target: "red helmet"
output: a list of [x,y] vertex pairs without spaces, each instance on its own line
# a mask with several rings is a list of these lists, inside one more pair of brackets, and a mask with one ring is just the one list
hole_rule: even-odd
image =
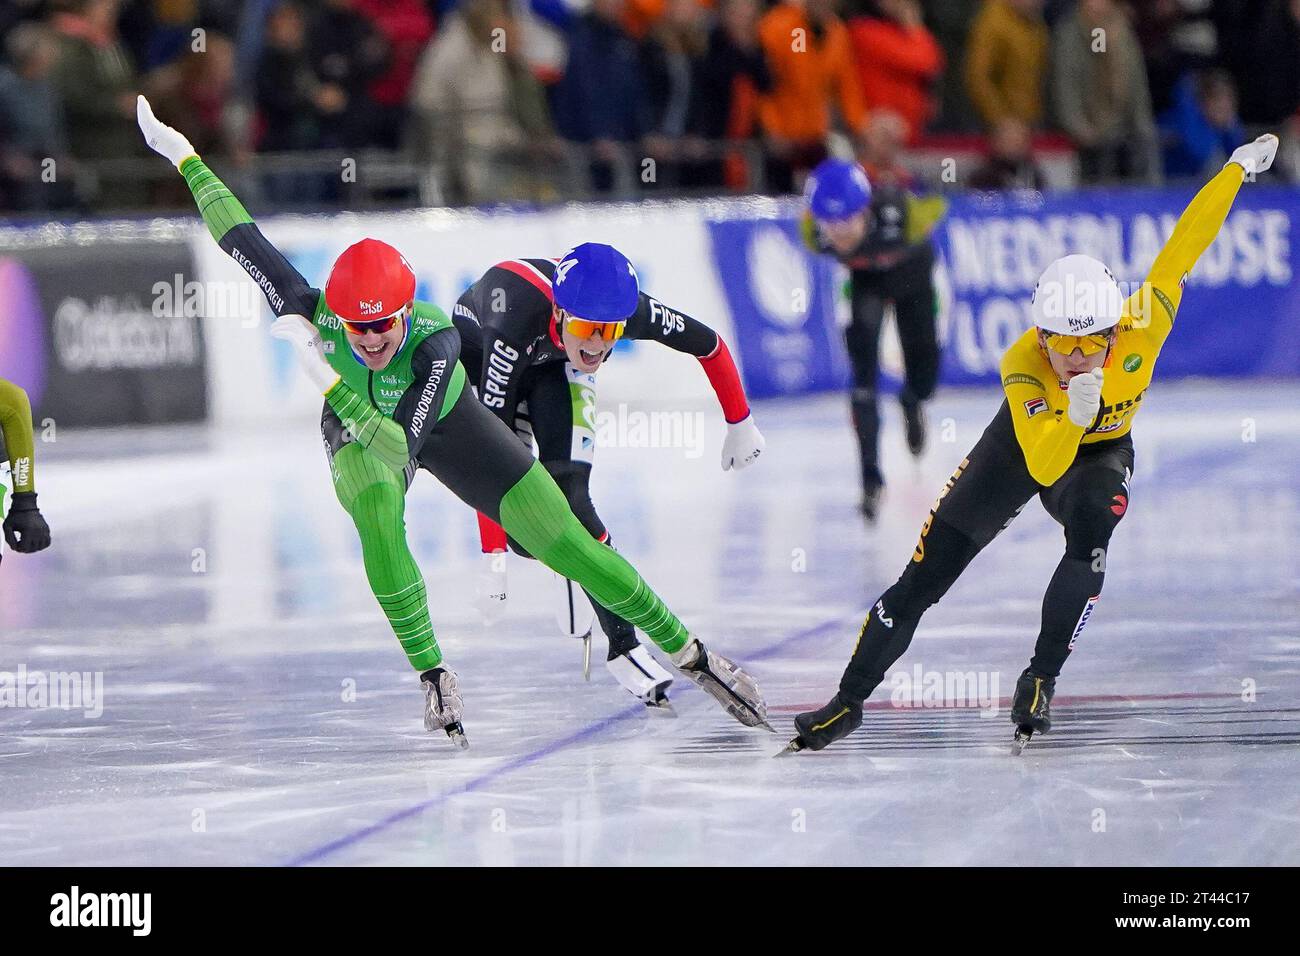
[[326,302],[331,311],[346,321],[365,322],[391,316],[414,300],[416,284],[415,274],[404,256],[389,244],[372,238],[366,238],[348,247],[336,260],[325,287]]

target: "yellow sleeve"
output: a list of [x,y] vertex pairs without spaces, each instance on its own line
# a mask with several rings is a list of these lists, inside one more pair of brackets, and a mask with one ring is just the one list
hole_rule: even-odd
[[35,491],[33,462],[34,440],[30,403],[24,390],[13,383],[0,379],[0,432],[3,436],[5,451],[10,460],[15,493]]
[[[1074,424],[1066,415],[1057,417],[1051,407],[1047,390],[1051,383],[1045,383],[1036,375],[1022,370],[1014,357],[1016,345],[1003,358],[1001,369],[1004,390],[1011,413],[1015,434],[1025,458],[1031,477],[1041,485],[1047,486],[1056,482],[1073,463],[1085,428]],[[1031,414],[1032,409],[1041,401],[1044,410]]]
[[1150,328],[1157,341],[1163,341],[1172,328],[1183,290],[1183,280],[1220,231],[1244,179],[1244,169],[1239,165],[1231,162],[1200,190],[1181,215],[1172,234],[1155,261],[1142,288],[1133,294],[1125,307],[1137,328]]
[[809,211],[805,211],[799,220],[799,228],[800,236],[805,246],[814,253],[819,253],[823,251],[820,247],[817,236],[817,228],[813,217]]
[[908,210],[907,241],[911,245],[929,237],[938,223],[946,214],[948,207],[948,201],[942,196],[919,197],[908,194],[907,199]]

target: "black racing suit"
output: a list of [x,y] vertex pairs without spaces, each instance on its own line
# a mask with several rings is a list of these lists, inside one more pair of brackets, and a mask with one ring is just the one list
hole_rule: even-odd
[[880,334],[886,306],[892,303],[905,366],[905,378],[898,397],[901,404],[911,409],[932,396],[937,382],[940,358],[936,324],[936,301],[932,273],[934,254],[928,230],[916,230],[917,200],[904,189],[886,185],[874,188],[866,233],[858,247],[847,254],[837,252],[821,237],[811,219],[807,220],[814,249],[834,256],[850,269],[851,321],[844,334],[852,369],[851,413],[858,440],[864,490],[883,486],[878,454],[879,413],[877,400]]
[[[492,267],[459,297],[451,316],[462,341],[462,360],[476,388],[479,401],[510,426],[530,449],[535,440],[539,460],[563,490],[575,514],[593,536],[612,545],[608,531],[593,506],[589,486],[595,443],[594,377],[569,364],[554,315],[551,281],[557,264],[551,259],[506,260]],[[671,309],[642,291],[636,311],[629,317],[622,338],[654,341],[699,358],[716,389],[729,422],[742,420],[749,411],[724,342],[714,330],[683,312]],[[609,641],[611,657],[636,645],[632,625],[591,601]],[[484,551],[496,550],[499,530],[480,518]],[[525,551],[511,539],[510,549],[527,556]]]

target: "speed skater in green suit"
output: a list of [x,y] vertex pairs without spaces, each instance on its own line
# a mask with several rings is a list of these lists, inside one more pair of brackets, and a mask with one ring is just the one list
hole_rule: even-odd
[[408,548],[404,519],[405,493],[417,469],[429,471],[469,506],[499,522],[529,553],[560,574],[581,584],[599,603],[644,631],[681,671],[746,726],[767,726],[765,705],[755,681],[730,660],[704,648],[621,555],[593,538],[576,518],[556,483],[501,420],[475,400],[459,360],[460,337],[450,319],[436,306],[414,299],[416,278],[405,258],[390,245],[369,237],[347,248],[335,262],[323,292],[311,287],[256,226],[245,209],[197,155],[184,135],[157,120],[145,98],[138,98],[138,122],[149,146],[173,163],[185,179],[214,240],[257,282],[278,318],[271,332],[293,344],[306,374],[324,395],[322,429],[336,495],[358,530],[369,584],[426,691],[425,724],[427,731],[442,729],[460,746],[467,746],[462,721],[463,706],[456,674],[446,666],[434,635],[424,580]]

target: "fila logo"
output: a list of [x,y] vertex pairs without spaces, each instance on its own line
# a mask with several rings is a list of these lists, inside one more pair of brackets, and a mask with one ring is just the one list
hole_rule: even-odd
[[1044,397],[1037,397],[1024,403],[1024,407],[1029,418],[1035,417],[1033,416],[1048,409],[1048,404]]
[[892,629],[894,623],[892,617],[886,616],[884,612],[883,601],[878,601],[874,609],[878,619],[888,628]]

